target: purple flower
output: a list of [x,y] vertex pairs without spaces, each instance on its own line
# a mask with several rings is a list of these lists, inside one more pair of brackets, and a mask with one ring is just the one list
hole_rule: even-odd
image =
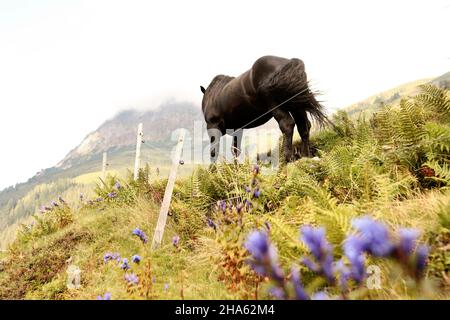
[[217,227],[217,226],[212,219],[208,218],[207,221],[208,226],[214,229],[215,231]]
[[257,231],[253,231],[248,237],[246,242],[245,245],[246,249],[250,252],[254,259],[259,260],[263,260],[269,254],[269,250],[270,246],[267,234],[263,232]]
[[273,287],[269,289],[269,293],[274,297],[280,300],[282,300],[286,298],[286,294],[284,290],[282,288],[278,287]]
[[128,259],[127,258],[123,258],[122,261],[122,265],[119,267],[124,270],[128,270],[130,267],[128,261]]
[[251,200],[250,202],[247,198],[246,200],[245,198],[244,203],[246,209],[250,209],[253,205],[252,206]]
[[51,204],[53,207],[57,207],[60,206],[56,203],[58,202],[52,201]]
[[291,281],[293,285],[295,293],[296,299],[299,300],[309,300],[309,296],[306,293],[300,280],[300,274],[298,268],[297,268],[293,266],[291,269]]
[[382,224],[378,222],[367,216],[357,219],[353,219],[353,225],[360,233],[362,237],[363,242],[363,246],[366,251],[371,254],[378,257],[384,257],[389,256],[392,252],[394,248],[391,242],[389,237],[389,233],[386,227]]
[[137,264],[141,261],[141,257],[138,255],[133,255],[131,260],[132,260],[133,263],[137,263]]
[[342,259],[336,263],[335,269],[340,276],[339,279],[339,285],[342,291],[346,291],[348,282],[351,276],[351,272],[347,266],[346,267]]
[[97,300],[111,300],[111,293],[107,293],[109,292],[105,293],[102,297],[101,295],[97,296]]
[[251,261],[250,263],[255,271],[262,276],[269,276],[275,280],[275,281],[282,282],[284,278],[283,272],[278,264],[278,258],[277,254],[276,249],[269,241],[267,234],[264,232],[256,230],[250,233],[244,245],[245,247],[253,257],[254,261]]
[[308,268],[312,271],[318,273],[321,271],[320,266],[318,265],[310,259],[308,258],[302,258],[301,262]]
[[108,193],[107,197],[108,195],[108,199],[109,197],[111,199],[116,197],[117,195],[117,193],[113,191],[113,192]]
[[253,193],[253,197],[255,198],[259,198],[260,194],[261,196],[261,191],[258,187],[256,188],[255,189]]
[[429,252],[429,248],[425,245],[421,245],[417,247],[415,255],[415,266],[414,264],[415,270],[415,275],[418,279],[422,276],[426,266]]
[[301,239],[308,247],[312,254],[315,258],[317,260],[318,266],[314,266],[308,259],[304,259],[304,264],[306,260],[307,265],[312,271],[319,272],[323,273],[326,278],[331,282],[334,283],[333,266],[333,261],[332,248],[326,239],[325,234],[325,228],[313,228],[310,226],[303,226],[301,229]]
[[320,262],[324,257],[327,254],[331,251],[331,247],[325,237],[325,228],[313,228],[309,226],[303,226],[301,229],[301,240],[306,244],[313,255]]
[[122,187],[119,181],[117,181],[114,186],[115,188],[119,190],[119,189],[123,188]]
[[138,236],[145,245],[148,241],[148,239],[144,232],[138,228],[135,228],[132,232],[132,234]]
[[139,281],[139,279],[134,273],[128,274],[127,272],[124,277],[127,282],[132,285],[137,285]]
[[120,259],[120,254],[118,253],[107,253],[105,254],[103,259],[106,264],[108,261],[115,260],[118,262],[119,262],[121,258]]
[[312,300],[328,300],[330,299],[328,295],[325,292],[321,291],[319,292],[318,292],[314,294],[313,293]]
[[248,194],[249,193],[251,192],[251,188],[247,186],[246,185],[245,190]]
[[174,247],[178,248],[179,243],[180,241],[180,237],[177,235],[175,235],[172,239],[172,243],[174,246]]
[[226,201],[222,200],[221,200],[217,202],[217,205],[220,210],[221,210],[224,214],[227,208],[227,206]]
[[401,229],[398,231],[399,237],[398,250],[399,250],[401,254],[405,256],[409,256],[413,251],[416,245],[417,240],[420,234],[421,233],[417,230],[413,229]]
[[80,197],[79,195],[80,201],[83,201],[84,197],[83,193],[80,193]]
[[103,198],[101,197],[99,197],[94,201],[99,202],[103,201]]
[[356,236],[349,236],[345,241],[343,246],[345,255],[351,264],[349,276],[353,279],[358,283],[362,282],[366,275],[364,259],[364,250],[365,242],[360,238]]
[[260,167],[259,166],[255,164],[253,167],[252,171],[254,175],[255,173],[255,175],[259,174],[260,170]]

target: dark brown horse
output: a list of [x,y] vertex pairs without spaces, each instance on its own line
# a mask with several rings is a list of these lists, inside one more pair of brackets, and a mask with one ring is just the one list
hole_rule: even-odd
[[280,129],[284,136],[284,149],[286,162],[293,160],[292,139],[295,124],[302,140],[300,152],[302,156],[310,156],[309,135],[311,124],[308,118],[307,112],[321,125],[328,121],[323,111],[322,105],[316,100],[314,95],[309,88],[303,61],[296,59],[289,59],[273,56],[264,56],[255,61],[251,69],[237,77],[232,77],[224,75],[216,75],[207,89],[200,87],[203,94],[202,109],[206,122],[211,145],[210,153],[212,162],[218,158],[220,136],[235,131],[232,150],[235,155],[239,155],[241,138],[243,129],[251,128],[262,125],[274,117],[278,123]]

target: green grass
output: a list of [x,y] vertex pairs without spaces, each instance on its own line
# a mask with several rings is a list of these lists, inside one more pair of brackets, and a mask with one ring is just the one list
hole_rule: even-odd
[[[335,257],[344,259],[341,247],[346,236],[354,232],[351,220],[368,214],[387,225],[393,232],[404,227],[420,229],[420,242],[429,245],[430,253],[423,280],[417,281],[391,261],[370,258],[369,263],[381,268],[381,290],[368,290],[352,284],[349,297],[359,299],[450,299],[450,175],[447,167],[450,160],[448,121],[450,114],[449,92],[425,86],[421,95],[402,103],[396,108],[384,109],[368,121],[353,121],[343,112],[334,116],[335,128],[325,129],[311,137],[320,159],[304,158],[274,170],[262,166],[260,174],[255,174],[250,163],[221,163],[208,167],[198,167],[189,175],[181,175],[176,183],[162,246],[152,251],[150,246],[167,180],[153,176],[151,167],[141,170],[137,182],[131,178],[110,176],[90,192],[89,200],[101,195],[103,201],[90,203],[67,197],[68,206],[61,205],[37,217],[37,223],[31,228],[24,228],[0,260],[0,299],[92,299],[109,291],[114,299],[270,299],[269,279],[256,276],[247,263],[249,256],[243,245],[249,232],[270,226],[270,239],[277,248],[281,266],[287,276],[292,265],[299,266],[308,293],[324,290],[333,295],[338,292],[298,261],[309,251],[299,240],[299,228],[304,225],[323,226],[333,247]],[[138,264],[131,263],[131,271],[139,277],[139,285],[128,285],[118,262],[103,262],[103,256],[108,252],[116,252],[130,260],[132,255],[139,254],[143,260]],[[66,287],[67,269],[72,264],[81,269],[81,288],[71,290]],[[131,233],[138,226],[150,239],[146,245]],[[251,201],[252,206],[238,211],[238,197]],[[263,192],[256,198],[246,192],[245,187],[258,188]],[[226,198],[230,204],[224,214],[216,204]],[[84,182],[91,182],[96,172],[79,178]],[[217,231],[207,225],[206,218],[212,219],[217,224]],[[172,245],[173,235],[181,236],[178,248]],[[113,191],[118,195],[112,198],[106,195]],[[122,187],[116,188],[117,179]]]

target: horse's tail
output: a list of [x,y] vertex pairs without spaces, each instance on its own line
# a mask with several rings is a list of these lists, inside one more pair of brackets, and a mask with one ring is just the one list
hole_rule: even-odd
[[258,89],[258,95],[268,98],[278,104],[285,102],[288,104],[297,106],[305,109],[320,126],[331,123],[325,114],[323,105],[322,105],[316,100],[315,95],[310,89],[308,83],[304,64],[302,60],[294,58],[261,83]]

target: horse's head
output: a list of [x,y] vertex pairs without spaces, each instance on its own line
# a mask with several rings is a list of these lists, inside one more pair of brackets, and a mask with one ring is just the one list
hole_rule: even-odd
[[211,159],[216,158],[218,154],[218,149],[220,136],[225,134],[225,130],[224,115],[222,110],[220,107],[220,96],[222,88],[233,78],[231,77],[223,75],[219,75],[214,78],[206,89],[202,86],[200,86],[201,91],[203,94],[202,105],[202,109],[207,126],[208,133],[210,137],[211,149]]

